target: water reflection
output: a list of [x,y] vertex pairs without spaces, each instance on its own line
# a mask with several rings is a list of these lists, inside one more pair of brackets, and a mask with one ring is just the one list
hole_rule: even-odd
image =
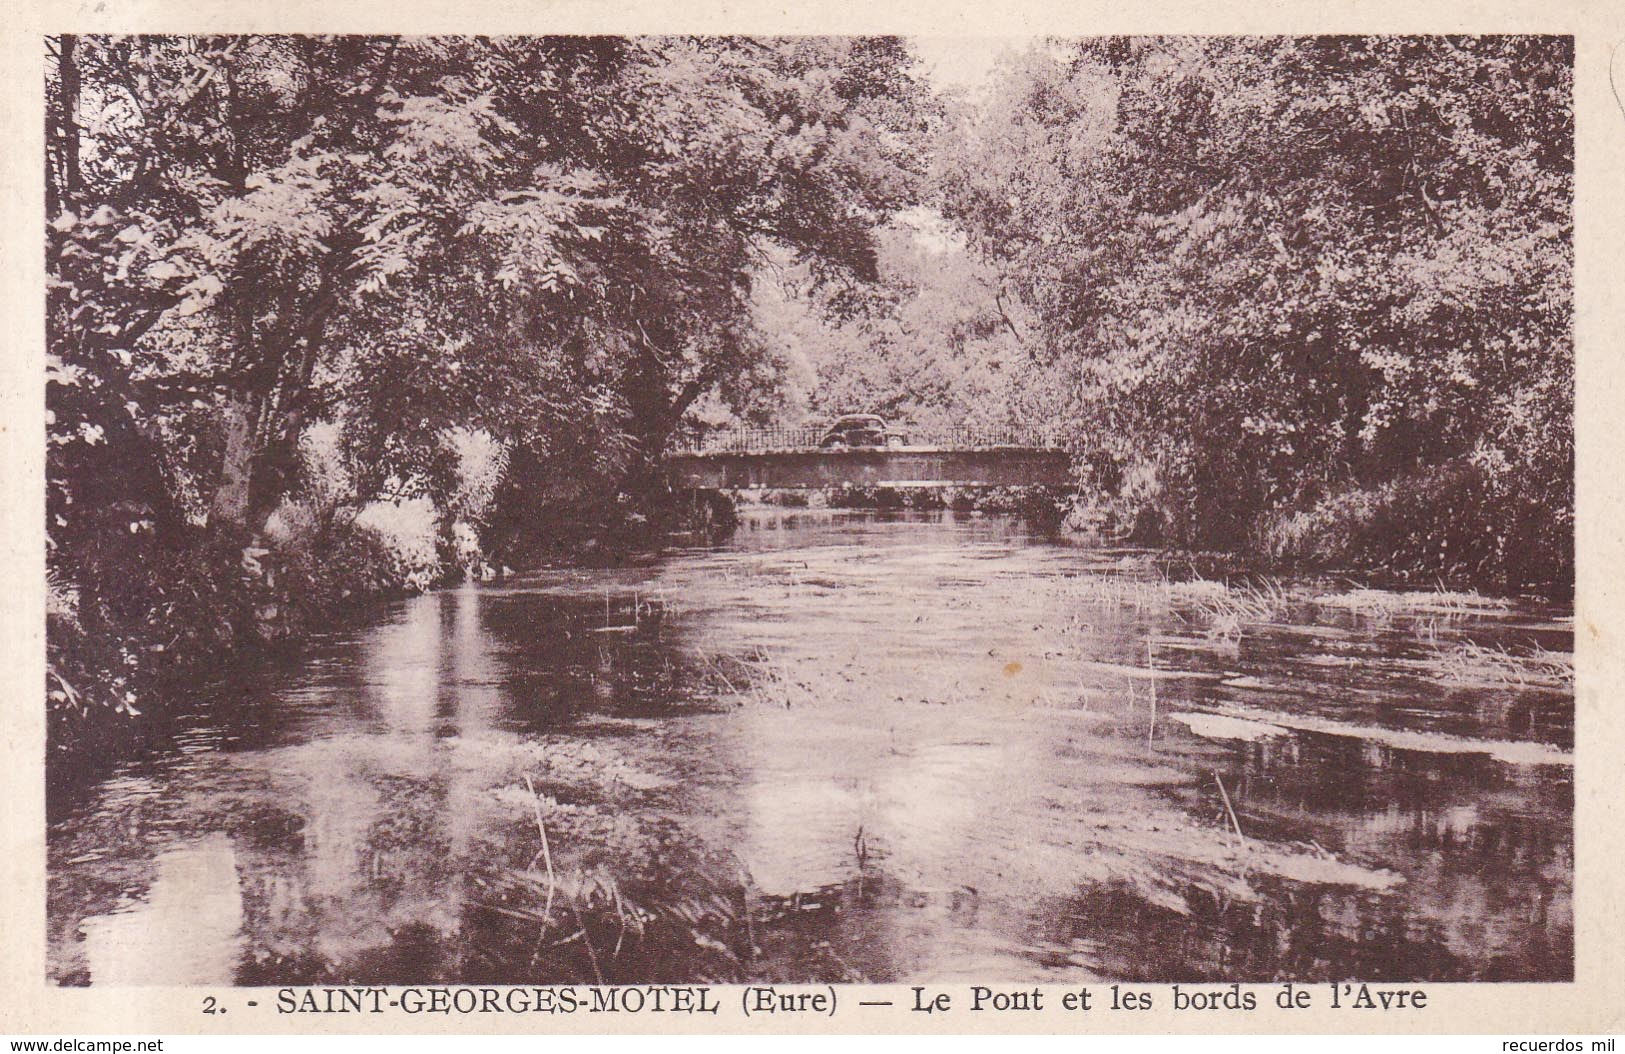
[[499,587],[467,586],[399,603],[373,626],[312,643],[297,668],[255,670],[186,701],[175,746],[127,765],[57,809],[50,832],[51,974],[62,984],[778,979],[782,980],[1456,978],[1564,979],[1572,974],[1572,699],[1552,684],[1444,677],[1439,657],[1562,647],[1566,625],[1535,605],[1497,605],[1409,616],[1401,604],[1368,597],[1313,603],[1318,583],[1235,616],[1236,600],[1211,583],[1168,584],[1143,554],[1073,547],[1034,537],[1004,518],[793,513],[749,518],[730,547],[675,553],[650,568],[540,573]]
[[224,835],[215,834],[164,851],[155,859],[155,873],[144,899],[105,914],[83,919],[84,955],[97,982],[113,985],[206,985],[231,976],[242,941],[243,906],[233,842]]

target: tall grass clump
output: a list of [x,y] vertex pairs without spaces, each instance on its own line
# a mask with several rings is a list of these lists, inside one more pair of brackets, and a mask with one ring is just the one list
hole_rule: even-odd
[[1504,645],[1486,646],[1468,640],[1446,645],[1434,645],[1433,658],[1439,679],[1449,684],[1468,686],[1492,685],[1513,688],[1540,688],[1572,690],[1574,683],[1573,655],[1536,646],[1526,652],[1514,652]]

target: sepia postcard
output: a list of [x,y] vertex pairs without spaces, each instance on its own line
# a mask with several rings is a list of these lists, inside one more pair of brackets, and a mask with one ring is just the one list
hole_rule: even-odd
[[360,1032],[1617,1033],[1622,962],[1620,461],[1625,219],[1625,11],[1614,4],[1286,5],[728,6],[132,3],[42,5],[6,16],[5,520],[6,628],[0,1032],[49,1035]]

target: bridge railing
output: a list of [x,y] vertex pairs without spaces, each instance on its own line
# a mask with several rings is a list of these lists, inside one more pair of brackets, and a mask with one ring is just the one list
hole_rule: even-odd
[[702,434],[675,435],[669,448],[675,453],[760,453],[816,449],[827,428],[819,426],[802,426],[720,430]]
[[[674,435],[668,449],[674,453],[702,454],[723,453],[773,453],[817,450],[828,426],[808,426],[735,429]],[[1057,449],[1062,446],[1060,434],[1053,430],[1029,429],[948,428],[920,429],[905,426],[893,426],[903,434],[904,447],[929,447],[959,450],[1010,447],[1037,449]]]

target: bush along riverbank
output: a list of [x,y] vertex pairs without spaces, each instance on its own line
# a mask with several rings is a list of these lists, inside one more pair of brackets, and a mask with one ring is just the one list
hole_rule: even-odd
[[[538,565],[604,566],[646,559],[679,531],[713,537],[732,528],[731,506],[669,489],[660,479],[634,493],[606,488],[607,497],[594,502],[544,493],[495,513],[496,487],[470,497],[467,487],[443,508],[426,497],[364,503],[307,444],[301,472],[310,483],[294,498],[285,499],[252,537],[212,533],[202,525],[161,532],[147,509],[125,508],[82,524],[71,559],[55,561],[49,580],[47,616],[47,739],[50,754],[77,763],[94,756],[119,757],[165,726],[169,701],[194,684],[219,679],[268,651],[296,648],[312,635],[370,617],[382,603],[468,578],[491,579]],[[489,470],[463,466],[464,483]],[[557,491],[575,496],[581,487],[558,485]]]
[[1324,568],[1337,566],[1375,570],[1402,582],[1458,582],[1498,592],[1530,592],[1572,603],[1574,578],[1574,546],[1571,496],[1555,495],[1553,500],[1506,489],[1490,471],[1468,462],[1423,470],[1376,486],[1344,488],[1302,508],[1288,510],[1263,519],[1252,544],[1255,551],[1276,566]]
[[1065,522],[1072,530],[1090,530],[1134,544],[1162,549],[1172,561],[1197,559],[1218,570],[1291,574],[1335,572],[1375,585],[1456,587],[1498,594],[1528,594],[1571,605],[1575,578],[1572,497],[1567,493],[1528,495],[1477,464],[1466,460],[1415,471],[1379,484],[1327,488],[1321,497],[1248,514],[1229,509],[1220,521],[1230,529],[1214,530],[1187,495],[1156,493],[1078,494]]
[[[94,555],[83,555],[70,572],[58,569],[49,582],[47,618],[47,671],[48,741],[52,753],[71,755],[114,749],[115,743],[162,719],[165,698],[181,684],[214,678],[247,654],[291,645],[311,634],[365,614],[380,600],[412,593],[446,580],[449,572],[434,544],[431,521],[416,506],[318,511],[290,502],[247,544],[214,536],[202,528],[167,538],[137,522]],[[414,520],[426,521],[431,531],[412,530]]]

